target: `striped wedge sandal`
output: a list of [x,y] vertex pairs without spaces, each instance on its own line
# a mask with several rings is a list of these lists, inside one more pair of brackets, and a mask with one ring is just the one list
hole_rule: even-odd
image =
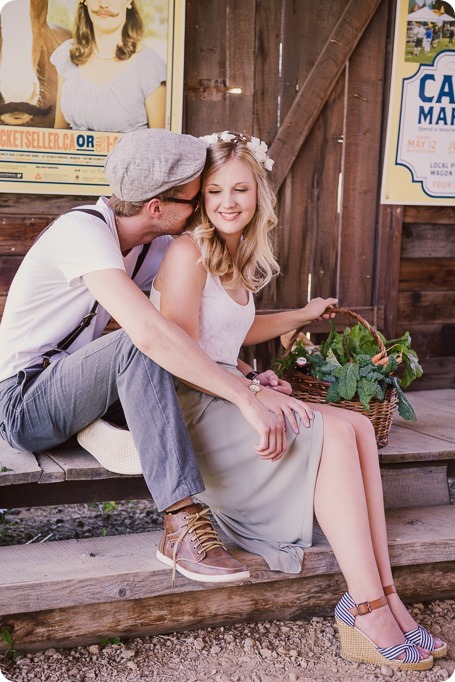
[[[418,625],[416,629],[403,633],[407,640],[407,641],[428,651],[432,655],[434,659],[446,656],[448,648],[446,643],[444,641],[441,646],[435,648],[434,638],[423,626]],[[385,595],[388,596],[397,592],[394,584],[383,587]]]
[[[364,663],[371,663],[378,666],[387,665],[398,670],[408,670],[421,671],[431,669],[433,665],[433,658],[430,654],[425,660],[420,658],[419,651],[415,645],[408,642],[385,648],[379,648],[364,634],[354,625],[356,616],[364,615],[389,604],[385,595],[374,601],[357,604],[347,591],[338,603],[335,609],[335,616],[338,627],[341,647],[341,654],[344,659]],[[403,659],[396,658],[402,654],[406,654]]]

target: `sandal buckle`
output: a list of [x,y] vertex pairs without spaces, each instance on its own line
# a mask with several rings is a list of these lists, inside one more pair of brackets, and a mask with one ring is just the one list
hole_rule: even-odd
[[372,612],[372,608],[371,607],[370,602],[366,601],[358,604],[356,604],[357,612],[358,615],[365,615]]

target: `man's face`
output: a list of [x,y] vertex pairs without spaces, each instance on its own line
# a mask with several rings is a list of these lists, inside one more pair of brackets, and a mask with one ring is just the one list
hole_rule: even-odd
[[[163,234],[177,235],[182,233],[185,225],[189,218],[195,210],[195,206],[189,203],[175,203],[171,201],[162,201],[163,210],[162,221]],[[196,198],[200,192],[201,185],[200,178],[198,177],[186,185],[184,189],[177,194],[175,198],[192,200]]]

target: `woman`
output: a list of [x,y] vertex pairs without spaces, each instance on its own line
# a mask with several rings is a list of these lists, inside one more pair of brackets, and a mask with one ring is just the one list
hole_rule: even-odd
[[[249,386],[259,399],[282,420],[287,419],[288,452],[276,462],[263,461],[254,452],[254,434],[233,405],[179,382],[177,392],[207,490],[199,497],[210,506],[223,529],[239,546],[263,556],[272,569],[293,572],[300,571],[304,547],[311,545],[313,509],[347,581],[349,590],[335,607],[343,654],[348,659],[389,665],[401,669],[421,670],[431,668],[434,656],[445,655],[447,646],[416,625],[394,590],[387,543],[380,474],[373,430],[370,421],[360,415],[328,406],[309,406],[269,387],[271,373],[266,373],[263,386],[259,375]],[[244,382],[248,381],[235,366],[240,344],[262,342],[321,316],[336,299],[314,299],[302,310],[255,317],[252,296],[279,270],[269,243],[269,232],[276,224],[274,198],[266,181],[266,169],[271,167],[264,142],[227,132],[208,136],[208,157],[203,176],[203,201],[191,230],[176,240],[164,258],[150,295],[163,314],[196,339],[207,353]]]
[[52,54],[51,61],[57,69],[59,80],[55,123],[55,127],[112,132],[126,132],[145,127],[165,127],[165,93],[166,67],[159,55],[142,41],[144,30],[143,23],[135,4],[135,0],[80,0],[77,12],[74,38],[63,43]]

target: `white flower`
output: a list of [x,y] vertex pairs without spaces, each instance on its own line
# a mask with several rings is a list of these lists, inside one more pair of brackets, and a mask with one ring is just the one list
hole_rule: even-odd
[[218,133],[214,133],[210,135],[201,136],[200,140],[201,138],[206,143],[207,147],[214,143],[218,141]]
[[201,136],[201,139],[206,143],[207,147],[220,141],[227,143],[232,141],[246,143],[246,145],[254,155],[257,160],[267,171],[271,171],[274,163],[274,161],[267,156],[268,147],[265,142],[256,137],[252,137],[250,140],[245,136],[241,134],[236,135],[228,131],[224,131],[220,133],[213,133],[210,135]]
[[228,132],[230,131],[223,131],[219,136],[221,141],[226,142],[231,142],[235,137],[236,136],[231,133]]
[[254,137],[247,143],[247,147],[252,151],[259,163],[264,164],[267,158],[267,152],[268,148],[265,142],[262,141],[255,137]]

